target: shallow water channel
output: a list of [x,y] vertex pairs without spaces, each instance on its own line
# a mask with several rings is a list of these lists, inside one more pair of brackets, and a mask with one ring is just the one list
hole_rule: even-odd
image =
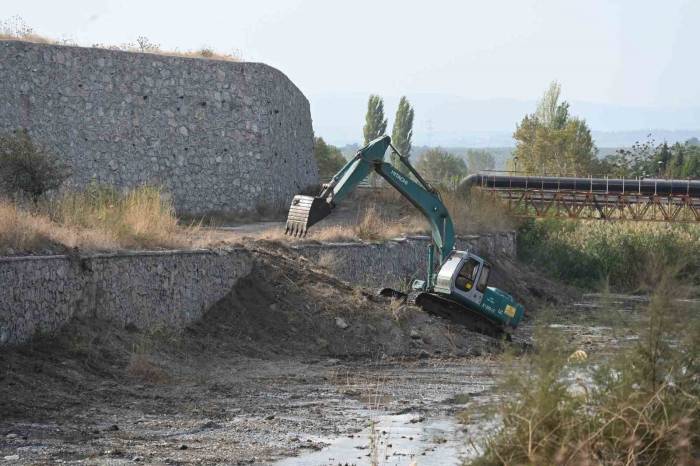
[[469,360],[425,361],[402,364],[380,364],[370,369],[354,374],[346,392],[358,398],[356,408],[347,412],[348,416],[366,419],[366,427],[359,432],[336,438],[317,438],[313,440],[329,445],[322,449],[299,457],[285,459],[273,464],[310,466],[331,465],[407,465],[413,462],[422,465],[459,465],[463,458],[475,455],[475,450],[468,439],[478,436],[478,429],[488,424],[484,419],[466,425],[458,423],[455,415],[470,405],[484,404],[492,400],[490,396],[497,364],[494,360],[478,358]]
[[[479,443],[487,432],[495,427],[497,421],[489,408],[497,401],[492,391],[501,368],[498,357],[441,360],[424,360],[402,363],[375,364],[370,367],[349,369],[343,390],[358,401],[348,412],[348,416],[367,420],[365,428],[356,433],[334,438],[315,438],[324,448],[296,457],[287,458],[274,463],[279,466],[321,466],[352,465],[360,466],[459,465],[478,454]],[[623,315],[627,319],[632,318],[645,299],[621,295],[608,296],[586,295],[582,301],[573,305],[567,312],[570,317],[559,318],[550,327],[562,333],[574,346],[589,352],[608,352],[635,339],[635,336],[606,323],[597,313],[602,309],[611,309],[609,316],[611,322]],[[528,336],[532,333],[532,326],[525,325],[520,331]],[[457,415],[466,410],[470,413],[467,419]],[[338,374],[338,379],[342,380],[344,374]]]

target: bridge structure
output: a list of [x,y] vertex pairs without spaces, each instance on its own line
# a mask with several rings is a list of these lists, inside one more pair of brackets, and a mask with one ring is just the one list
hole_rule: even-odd
[[514,215],[524,217],[548,217],[627,221],[652,221],[700,223],[700,180],[620,178],[591,177],[527,176],[505,172],[481,172],[465,179],[461,184],[461,188],[476,187],[501,200]]

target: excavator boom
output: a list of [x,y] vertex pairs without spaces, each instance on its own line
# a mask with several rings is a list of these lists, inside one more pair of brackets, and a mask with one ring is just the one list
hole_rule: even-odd
[[406,158],[400,158],[413,176],[403,173],[391,164],[384,161],[384,155],[391,144],[390,136],[383,136],[374,140],[358,151],[354,157],[339,171],[323,189],[319,196],[296,195],[292,201],[286,226],[286,233],[296,236],[304,236],[310,227],[330,214],[335,206],[349,195],[358,185],[373,170],[381,176],[423,214],[431,225],[433,243],[438,251],[441,263],[454,248],[454,230],[451,218],[438,193],[423,179]]

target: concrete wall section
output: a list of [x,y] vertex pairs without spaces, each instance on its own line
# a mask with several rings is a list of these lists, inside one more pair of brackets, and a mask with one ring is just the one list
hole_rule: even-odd
[[[395,286],[415,278],[424,278],[427,270],[427,247],[431,240],[427,237],[413,237],[399,240],[373,244],[355,243],[304,245],[294,247],[297,251],[311,260],[323,265],[340,278],[349,282],[372,287]],[[462,250],[470,249],[481,256],[487,258],[499,255],[516,258],[516,232],[506,232],[485,235],[464,236],[457,239],[456,248]]]
[[308,100],[282,72],[264,64],[177,57],[101,49],[39,44],[17,41],[0,41],[0,133],[25,128],[33,140],[67,161],[73,169],[69,185],[80,188],[94,181],[124,188],[146,183],[163,185],[172,194],[177,211],[190,214],[250,212],[260,208],[286,209],[292,196],[307,186],[318,183],[318,170],[312,154],[313,134]]
[[21,343],[28,340],[37,332],[51,333],[76,316],[88,316],[115,321],[121,325],[132,324],[144,329],[160,327],[178,328],[202,316],[203,312],[229,292],[239,278],[249,274],[253,259],[244,248],[217,252],[196,251],[112,254],[95,255],[81,258],[65,256],[8,258],[0,258],[0,345]]

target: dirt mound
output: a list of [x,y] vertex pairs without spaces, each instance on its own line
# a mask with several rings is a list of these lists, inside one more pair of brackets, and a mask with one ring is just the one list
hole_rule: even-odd
[[301,354],[331,355],[336,357],[369,356],[416,356],[428,354],[460,354],[482,353],[492,348],[494,344],[485,337],[455,328],[447,323],[429,316],[414,308],[377,297],[371,291],[351,286],[335,278],[296,253],[272,242],[256,242],[248,245],[257,258],[250,275],[239,281],[233,290],[210,310],[201,321],[187,328],[188,339],[194,342],[215,340],[230,350],[251,356],[267,356]]

